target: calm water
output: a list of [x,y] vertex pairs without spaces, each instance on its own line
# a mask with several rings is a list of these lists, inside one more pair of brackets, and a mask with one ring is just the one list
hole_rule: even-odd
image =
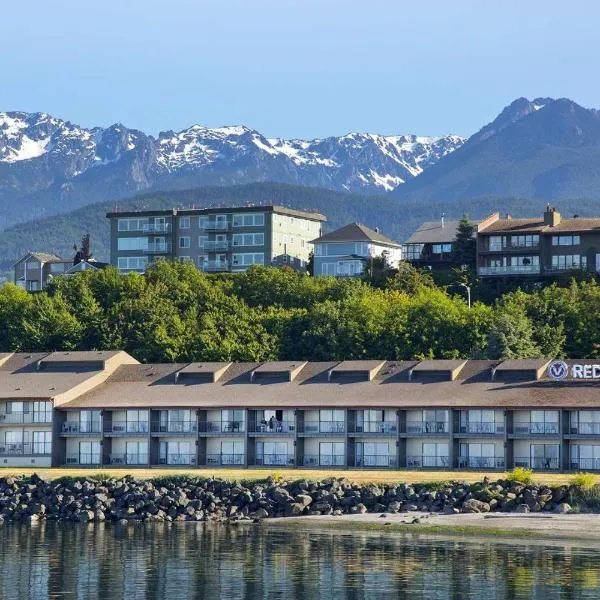
[[570,544],[556,545],[529,542],[497,543],[492,541],[435,539],[430,537],[366,533],[347,534],[327,531],[302,532],[253,526],[249,528],[205,527],[201,525],[118,527],[45,524],[35,527],[4,526],[0,528],[0,598],[22,599],[66,598],[128,600],[143,598],[175,600],[179,598],[233,599],[240,598],[283,598],[287,600],[404,598],[412,600],[431,599],[506,599],[600,598],[600,548],[580,548]]

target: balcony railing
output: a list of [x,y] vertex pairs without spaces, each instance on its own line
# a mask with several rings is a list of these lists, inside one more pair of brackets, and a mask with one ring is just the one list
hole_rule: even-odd
[[504,457],[478,457],[470,456],[468,457],[458,457],[458,468],[467,469],[505,469],[505,461]]
[[544,272],[557,272],[582,271],[587,271],[587,264],[572,264],[570,265],[548,265],[544,267]]
[[125,454],[110,454],[109,459],[110,465],[148,465],[148,454],[144,453],[127,453]]
[[52,450],[52,442],[30,442],[28,443],[8,443],[0,444],[0,456],[16,456],[39,455],[50,455]]
[[302,464],[306,467],[311,466],[315,467],[320,466],[345,466],[345,455],[322,455],[304,455]]
[[230,243],[227,239],[222,241],[205,241],[200,247],[205,251],[211,252],[226,251],[230,248]]
[[443,434],[448,433],[448,424],[444,421],[407,421],[406,428],[407,433]]
[[221,261],[222,260],[214,261],[208,261],[199,262],[198,268],[203,271],[225,271],[229,269],[229,261],[225,260]]
[[464,423],[460,425],[460,433],[485,434],[503,434],[505,430],[504,424],[498,424],[494,422],[470,422],[468,423]]
[[425,468],[442,467],[446,468],[449,467],[449,456],[407,456],[407,468]]
[[514,459],[515,467],[521,467],[530,468],[538,470],[558,470],[560,466],[559,462],[559,458],[553,457],[534,457],[530,458],[526,457],[518,457]]
[[540,265],[513,265],[511,266],[482,266],[478,267],[478,275],[509,275],[532,274],[540,274]]
[[539,241],[524,240],[520,242],[516,241],[512,241],[505,243],[489,243],[487,247],[487,251],[499,251],[516,249],[531,248],[537,249],[540,245]]
[[198,431],[198,425],[197,421],[186,420],[182,421],[170,421],[166,423],[155,422],[151,423],[151,432],[159,434],[172,434],[195,435]]
[[291,454],[265,454],[264,456],[255,458],[255,466],[293,466],[295,463],[295,457]]
[[163,234],[170,231],[171,223],[148,223],[142,225],[142,232],[148,234]]
[[220,221],[212,220],[210,221],[200,221],[199,228],[206,231],[228,231],[231,227],[231,223],[227,221]]
[[72,434],[89,436],[100,435],[102,434],[101,422],[90,422],[67,421],[62,424],[61,433],[66,434]]
[[589,435],[600,435],[600,423],[596,422],[583,422],[585,423],[573,424],[570,427],[570,434]]
[[600,458],[579,458],[577,459],[571,459],[570,464],[570,468],[573,470],[580,470],[589,471],[591,470],[596,471],[600,471]]
[[332,433],[339,434],[345,432],[345,421],[306,421],[299,428],[300,433]]
[[544,435],[557,435],[559,432],[559,422],[530,422],[528,423],[515,423],[513,426],[513,434],[519,434]]
[[69,465],[86,465],[84,466],[101,465],[101,457],[100,453],[81,453],[79,454],[68,454],[66,457],[66,464]]
[[207,466],[211,466],[218,465],[222,466],[235,465],[244,465],[245,461],[245,454],[208,454],[206,458],[206,462]]
[[159,464],[162,465],[185,466],[197,465],[197,459],[196,454],[186,453],[167,453],[167,455],[159,458]]
[[23,412],[19,411],[5,414],[0,414],[0,425],[5,424],[27,424],[48,423],[52,423],[52,411],[32,412]]
[[108,435],[145,435],[149,433],[150,430],[149,421],[114,421],[111,423],[104,423],[104,433]]
[[396,457],[391,455],[365,455],[363,456],[356,457],[354,464],[355,467],[369,468],[370,467],[396,467]]
[[170,244],[164,243],[156,243],[154,244],[149,244],[144,250],[145,253],[152,254],[161,254],[170,252]]
[[263,422],[249,423],[249,431],[252,433],[256,433],[279,434],[294,433],[296,429],[295,421],[274,421],[266,420]]
[[245,421],[235,421],[227,420],[225,421],[205,421],[198,423],[198,430],[202,433],[240,433],[245,432]]
[[396,422],[390,421],[366,421],[361,424],[357,424],[349,427],[350,433],[388,434],[393,434],[397,433],[397,427]]

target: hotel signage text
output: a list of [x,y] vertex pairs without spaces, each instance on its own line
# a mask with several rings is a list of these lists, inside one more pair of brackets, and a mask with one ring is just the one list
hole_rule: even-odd
[[559,360],[555,360],[550,363],[547,370],[548,375],[551,379],[559,381],[569,377],[575,379],[600,379],[600,364],[573,364],[569,366],[566,362]]

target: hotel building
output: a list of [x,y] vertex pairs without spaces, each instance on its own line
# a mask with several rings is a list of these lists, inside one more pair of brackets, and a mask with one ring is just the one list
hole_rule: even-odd
[[547,360],[468,361],[462,360],[231,363],[141,364],[124,352],[60,352],[48,354],[0,354],[0,466],[79,466],[142,467],[165,466],[298,468],[369,469],[504,470],[519,466],[548,471],[600,471],[600,381],[592,379],[550,379]]
[[148,264],[159,257],[192,262],[201,270],[209,272],[237,272],[246,270],[251,265],[279,266],[288,265],[298,270],[305,270],[311,249],[310,242],[322,233],[322,226],[326,219],[323,215],[275,206],[251,206],[249,207],[113,212],[107,214],[111,224],[110,263],[123,272],[137,271],[142,273]]

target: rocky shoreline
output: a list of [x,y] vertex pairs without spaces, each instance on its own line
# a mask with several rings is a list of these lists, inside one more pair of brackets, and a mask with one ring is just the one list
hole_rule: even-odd
[[251,521],[277,517],[295,517],[307,515],[355,515],[369,513],[423,512],[445,514],[502,512],[507,513],[543,513],[600,512],[600,506],[594,498],[576,486],[562,485],[553,487],[502,480],[467,484],[460,482],[429,484],[354,484],[343,478],[330,478],[317,482],[303,480],[284,482],[269,478],[260,482],[238,483],[215,478],[205,479],[184,476],[151,480],[135,479],[132,475],[118,479],[89,477],[67,478],[51,481],[33,476],[0,478],[0,522],[38,522],[42,520],[80,522],[124,522],[137,521],[152,522],[205,521],[228,522]]

